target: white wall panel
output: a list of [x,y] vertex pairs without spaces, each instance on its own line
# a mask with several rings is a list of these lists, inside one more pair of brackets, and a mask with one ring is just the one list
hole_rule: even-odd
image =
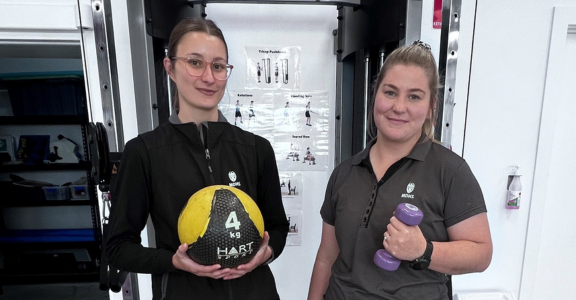
[[[470,85],[464,147],[464,157],[470,165],[482,187],[486,201],[494,246],[492,265],[484,273],[459,276],[454,278],[455,291],[467,289],[480,290],[506,290],[518,297],[521,286],[523,265],[525,257],[527,233],[532,201],[544,201],[540,199],[532,199],[532,187],[534,183],[541,116],[554,4],[569,4],[575,1],[510,1],[478,1],[477,8],[470,78]],[[519,165],[523,187],[521,206],[519,210],[505,210],[504,205],[508,177],[512,165]],[[528,295],[522,295],[522,299],[561,299],[549,296],[543,291],[542,297],[532,298]],[[560,280],[567,274],[549,273],[551,281]],[[576,241],[568,240],[564,242],[574,247]],[[575,299],[565,293],[564,299]],[[560,177],[568,173],[560,171]],[[542,280],[543,273],[536,276]],[[546,201],[555,201],[547,197]]]
[[[538,214],[543,220],[539,237],[527,246],[539,247],[538,252],[537,268],[532,275],[533,281],[523,281],[521,293],[522,299],[555,299],[560,300],[576,299],[576,293],[570,287],[573,283],[573,279],[570,275],[573,271],[573,266],[576,266],[576,258],[573,254],[576,243],[576,221],[572,215],[576,210],[576,203],[571,195],[570,190],[576,180],[576,160],[572,158],[576,150],[576,138],[574,138],[573,118],[576,111],[576,103],[571,95],[575,95],[576,69],[576,34],[570,34],[565,50],[572,55],[565,56],[564,71],[560,75],[558,87],[562,87],[564,97],[546,100],[557,101],[557,111],[545,116],[556,119],[556,125],[552,132],[545,133],[553,136],[553,143],[541,146],[550,148],[550,155],[549,176],[547,180],[547,186],[543,187],[545,195],[545,199],[533,199],[544,204],[544,210],[531,211],[531,215]],[[572,10],[576,16],[576,8]],[[533,291],[527,287],[533,287]]]
[[572,124],[573,115],[576,111],[576,104],[573,100],[573,96],[576,91],[574,84],[576,80],[576,20],[576,5],[571,6],[555,6],[554,17],[551,35],[541,119],[536,164],[534,175],[533,196],[530,212],[520,297],[524,300],[534,299],[575,299],[576,295],[569,289],[573,281],[569,276],[572,266],[576,265],[576,259],[572,253],[576,240],[576,222],[571,213],[576,210],[576,202],[572,201],[568,189],[576,180],[576,160],[571,159],[576,150],[576,141]]

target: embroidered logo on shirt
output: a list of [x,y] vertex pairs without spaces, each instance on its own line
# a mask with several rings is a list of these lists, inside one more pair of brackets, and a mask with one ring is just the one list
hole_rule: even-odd
[[415,185],[415,184],[411,182],[407,185],[406,191],[408,192],[406,193],[412,193],[413,189],[414,191]]
[[237,178],[236,173],[233,171],[231,171],[228,173],[229,179],[233,182],[229,183],[229,186],[235,187],[236,186],[241,186],[241,184],[240,182],[236,182]]
[[405,198],[414,199],[414,195],[412,194],[410,194],[414,191],[415,187],[415,184],[411,182],[407,185],[406,189],[407,193],[401,195],[402,198]]

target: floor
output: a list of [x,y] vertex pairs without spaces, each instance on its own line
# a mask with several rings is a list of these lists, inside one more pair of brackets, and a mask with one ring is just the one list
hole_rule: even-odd
[[0,295],[0,300],[17,300],[52,300],[56,299],[61,300],[109,300],[109,296],[108,292],[104,292],[99,289],[99,283],[69,283],[65,284],[45,284],[23,285],[6,285],[2,286],[3,294]]

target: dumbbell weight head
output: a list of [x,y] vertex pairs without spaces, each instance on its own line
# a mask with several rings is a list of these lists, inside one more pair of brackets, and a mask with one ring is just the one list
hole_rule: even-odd
[[[417,207],[411,204],[407,203],[402,203],[397,206],[394,214],[396,218],[405,224],[412,226],[419,225],[423,218],[423,214],[421,210]],[[397,269],[400,264],[400,260],[396,258],[384,249],[378,249],[374,256],[374,262],[377,266],[381,268],[389,271],[393,271]]]
[[402,222],[407,225],[412,226],[419,225],[423,218],[423,214],[421,210],[417,207],[411,204],[407,203],[402,203],[397,206],[395,213],[395,217]]
[[390,254],[387,250],[383,249],[378,249],[380,250],[377,250],[374,256],[374,263],[379,267],[386,270],[391,271],[395,271],[399,266],[401,261]]

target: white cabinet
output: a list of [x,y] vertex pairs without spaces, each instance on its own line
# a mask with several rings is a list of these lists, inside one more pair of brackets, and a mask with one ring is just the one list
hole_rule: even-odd
[[[1,284],[35,282],[45,279],[51,282],[87,281],[98,282],[101,238],[101,231],[96,183],[92,179],[92,163],[88,143],[90,121],[102,119],[98,69],[90,0],[54,0],[50,1],[0,0],[0,136],[12,135],[18,148],[21,135],[46,135],[54,142],[60,134],[78,143],[79,163],[35,163],[23,164],[11,162],[0,165],[0,181],[5,184],[12,181],[10,174],[17,175],[28,180],[41,181],[59,185],[86,177],[86,200],[47,200],[41,197],[29,198],[27,202],[16,192],[5,194],[0,202],[0,249],[3,262],[0,266]],[[9,82],[30,80],[32,78],[41,84],[30,87],[41,94],[43,80],[55,79],[66,80],[73,74],[81,79],[81,93],[66,101],[79,106],[75,113],[63,112],[49,106],[63,105],[62,97],[46,96],[47,103],[28,102],[29,98],[16,99],[10,91],[13,87]],[[14,109],[18,104],[14,101],[26,101],[27,106]],[[29,96],[36,93],[22,93]]]
[[[80,14],[78,9],[79,5],[77,0],[32,1],[2,0],[0,3],[0,26],[3,30],[26,31],[32,33],[40,31],[47,32],[52,31],[56,32],[61,31],[74,31],[80,28],[80,17],[85,18],[92,18],[88,15]],[[83,20],[85,25],[92,22],[87,20]],[[86,4],[89,7],[88,3],[82,3],[85,8]],[[84,7],[83,11],[87,13]]]
[[[24,60],[41,59],[46,61],[39,67],[41,72],[44,65],[52,65],[53,70],[62,69],[69,69],[65,65],[73,63],[83,72],[87,87],[88,109],[90,120],[103,120],[100,86],[95,36],[94,34],[90,0],[54,0],[50,1],[34,0],[0,0],[0,73],[39,71],[29,69],[30,64],[22,63],[16,59]],[[10,70],[5,69],[10,65],[15,66],[16,69]],[[71,59],[77,59],[74,63]]]

